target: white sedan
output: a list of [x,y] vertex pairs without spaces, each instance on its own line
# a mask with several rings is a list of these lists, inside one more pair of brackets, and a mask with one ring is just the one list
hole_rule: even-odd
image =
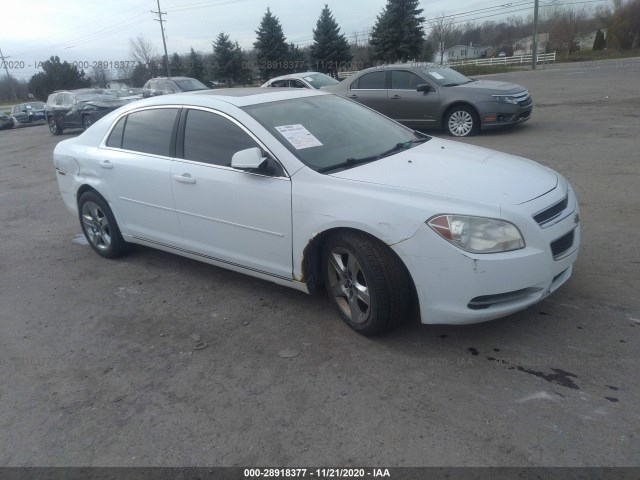
[[129,242],[154,247],[310,293],[323,284],[346,324],[366,336],[380,333],[406,319],[417,301],[422,323],[466,324],[504,317],[539,302],[570,278],[580,243],[579,213],[575,195],[567,180],[554,171],[529,160],[429,136],[411,130],[355,102],[315,90],[269,90],[256,88],[206,91],[156,97],[132,103],[110,113],[78,137],[59,142],[54,151],[54,162],[63,202],[76,215],[93,250],[110,259],[124,253]]

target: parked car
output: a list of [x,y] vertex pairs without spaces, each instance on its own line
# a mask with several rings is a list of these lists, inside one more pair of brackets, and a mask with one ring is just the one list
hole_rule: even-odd
[[294,73],[273,78],[266,82],[260,87],[280,87],[303,88],[319,89],[326,86],[338,84],[339,81],[325,74],[317,72],[303,72],[301,73]]
[[422,323],[465,324],[503,317],[541,301],[570,278],[580,242],[578,205],[572,188],[562,175],[535,162],[486,149],[431,137],[409,129],[357,103],[316,90],[246,88],[217,90],[152,98],[129,104],[105,117],[80,136],[59,142],[52,156],[63,201],[78,218],[90,246],[103,257],[113,258],[123,254],[129,243],[142,244],[308,292],[323,284],[333,304],[350,327],[366,335],[378,334],[408,318],[411,304],[418,305]]
[[323,87],[329,91],[364,104],[412,128],[424,128],[443,127],[451,136],[462,137],[472,135],[480,130],[521,123],[530,119],[533,107],[533,102],[527,90],[519,85],[495,80],[473,80],[450,68],[427,64],[406,64],[377,67],[364,70],[336,85]]
[[13,128],[15,123],[12,117],[8,116],[0,111],[0,130]]
[[109,95],[112,95],[122,100],[129,102],[138,100],[143,98],[142,89],[136,89],[141,91],[139,93],[134,93],[132,89],[108,89],[105,93]]
[[50,132],[54,135],[59,135],[67,128],[82,128],[86,130],[97,120],[114,110],[126,104],[128,102],[90,89],[81,89],[73,91],[58,91],[49,95],[45,108],[47,120]]
[[41,123],[46,123],[45,105],[44,102],[35,101],[37,102],[30,102],[18,104],[12,107],[11,115],[17,125]]
[[143,87],[143,97],[146,98],[165,94],[195,91],[208,89],[208,87],[198,80],[190,77],[161,77],[148,80]]

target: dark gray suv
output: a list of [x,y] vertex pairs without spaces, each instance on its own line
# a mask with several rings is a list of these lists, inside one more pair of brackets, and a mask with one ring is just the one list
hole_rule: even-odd
[[461,137],[472,135],[481,129],[495,128],[527,121],[531,117],[533,102],[527,90],[520,85],[498,81],[471,79],[450,68],[427,64],[403,64],[370,68],[357,73],[338,84],[321,88],[359,102],[382,113],[399,122],[413,128],[445,128],[451,135]]

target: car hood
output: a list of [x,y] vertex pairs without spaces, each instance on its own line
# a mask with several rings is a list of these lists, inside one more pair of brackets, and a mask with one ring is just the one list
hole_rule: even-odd
[[425,192],[453,198],[467,199],[496,204],[521,204],[538,197],[554,189],[558,183],[558,173],[533,161],[483,148],[468,145],[456,142],[433,138],[426,143],[395,155],[374,162],[330,174],[339,178]]
[[505,94],[518,93],[526,90],[526,88],[520,85],[508,82],[488,80],[478,80],[469,83],[453,87],[444,87],[454,89],[457,91],[469,91],[476,92],[479,90],[483,90],[490,93],[493,92],[496,94]]
[[86,105],[90,105],[102,108],[110,108],[115,109],[128,103],[128,102],[124,101],[120,99],[98,99],[94,100],[90,100],[79,102]]

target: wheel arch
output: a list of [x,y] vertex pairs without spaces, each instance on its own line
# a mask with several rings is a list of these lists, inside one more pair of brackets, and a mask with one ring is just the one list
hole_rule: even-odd
[[440,127],[445,128],[446,119],[449,114],[453,109],[457,107],[464,106],[471,108],[475,114],[476,118],[479,123],[478,127],[480,127],[480,116],[479,112],[477,108],[474,104],[467,101],[461,100],[456,100],[450,104],[446,106],[446,107],[443,111],[442,115],[440,119]]
[[302,276],[300,281],[307,283],[310,294],[318,291],[323,284],[322,265],[322,253],[326,240],[333,235],[342,232],[350,232],[360,234],[369,237],[388,248],[389,250],[405,271],[410,284],[412,301],[417,307],[419,300],[414,281],[406,264],[403,260],[387,243],[376,236],[364,230],[355,228],[338,226],[326,229],[310,239],[304,249],[301,265]]

